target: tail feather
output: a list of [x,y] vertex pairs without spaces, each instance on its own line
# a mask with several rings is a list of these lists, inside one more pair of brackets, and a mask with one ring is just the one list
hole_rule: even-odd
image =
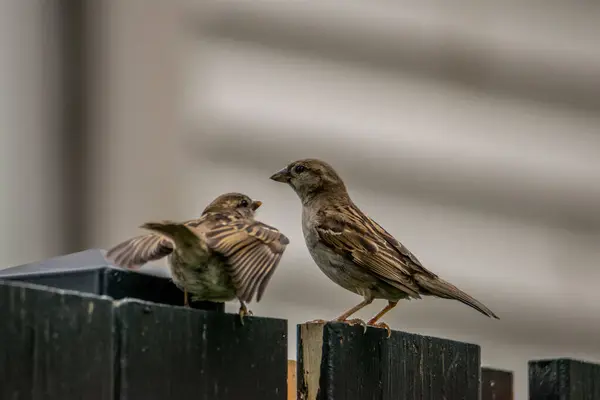
[[458,301],[473,308],[483,314],[491,318],[499,319],[499,317],[483,304],[451,284],[438,278],[427,277],[423,275],[417,275],[415,278],[418,284],[432,294],[439,297],[457,300]]
[[168,221],[164,221],[160,222],[147,222],[140,226],[140,228],[146,229],[165,236],[173,241],[176,247],[189,247],[197,245],[200,238],[187,226],[185,224]]

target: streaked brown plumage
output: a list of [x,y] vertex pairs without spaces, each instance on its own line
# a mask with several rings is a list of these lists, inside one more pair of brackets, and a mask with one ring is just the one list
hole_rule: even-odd
[[389,328],[384,322],[376,322],[402,299],[417,299],[424,295],[457,300],[492,318],[498,318],[494,313],[481,303],[425,268],[419,260],[404,246],[373,220],[367,216],[352,202],[342,180],[332,167],[323,161],[312,159],[294,161],[272,176],[272,180],[289,184],[299,196],[303,206],[302,223],[305,240],[312,258],[322,271],[333,281],[346,289],[363,296],[363,302],[339,316],[336,321],[365,324],[359,319],[347,320],[351,315],[377,299],[388,299],[388,305],[365,325]]
[[107,252],[107,257],[117,265],[126,268],[135,269],[148,262],[167,256],[173,281],[185,294],[184,302],[187,306],[187,293],[189,292],[194,300],[202,300],[223,302],[238,298],[241,304],[240,315],[248,313],[245,303],[252,301],[255,294],[260,302],[270,278],[278,265],[289,240],[276,229],[254,219],[254,213],[262,203],[258,201],[252,201],[248,196],[237,193],[230,193],[220,196],[205,208],[200,218],[180,223],[169,221],[144,223],[141,227],[154,233],[135,237],[118,244]]

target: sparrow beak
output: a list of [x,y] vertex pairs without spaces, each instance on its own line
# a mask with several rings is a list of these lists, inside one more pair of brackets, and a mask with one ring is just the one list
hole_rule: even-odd
[[276,181],[276,182],[287,183],[290,181],[290,177],[287,170],[287,167],[286,167],[277,172],[270,177],[270,179]]
[[252,202],[251,207],[253,211],[256,211],[262,204],[262,202],[257,200],[256,200]]

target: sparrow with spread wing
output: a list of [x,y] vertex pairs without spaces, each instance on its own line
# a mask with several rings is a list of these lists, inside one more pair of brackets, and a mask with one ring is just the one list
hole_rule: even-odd
[[359,319],[347,319],[352,315],[377,299],[385,299],[389,304],[370,320],[365,325],[385,328],[391,334],[387,324],[378,321],[402,299],[417,299],[427,295],[457,300],[477,310],[486,316],[499,319],[494,313],[481,303],[425,268],[419,260],[404,246],[373,220],[363,213],[352,201],[342,180],[332,167],[323,161],[312,159],[294,161],[273,175],[269,179],[287,184],[293,188],[302,202],[302,227],[307,247],[314,261],[324,274],[338,285],[363,297],[363,301],[338,317],[335,321],[365,324]]
[[287,237],[274,228],[253,219],[255,212],[261,205],[261,201],[254,201],[244,194],[228,193],[218,197],[206,207],[200,218],[180,223],[170,221],[148,222],[140,226],[154,233],[135,237],[118,244],[107,252],[107,258],[115,264],[124,268],[135,269],[148,262],[167,257],[173,281],[184,293],[184,304],[188,306],[188,292],[194,301],[226,302],[237,298],[240,302],[240,316],[251,314],[246,305],[256,295],[257,302],[261,300],[267,285],[277,266],[289,241]]

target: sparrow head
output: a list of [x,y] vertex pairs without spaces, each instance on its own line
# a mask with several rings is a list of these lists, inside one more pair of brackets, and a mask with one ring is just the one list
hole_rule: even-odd
[[312,198],[321,193],[333,193],[343,195],[347,192],[342,180],[336,172],[330,165],[323,161],[315,159],[304,159],[292,162],[282,169],[271,176],[270,179],[279,182],[289,184],[295,191],[303,202]]
[[203,214],[210,212],[218,212],[236,210],[249,217],[253,217],[255,212],[262,204],[262,202],[257,200],[253,200],[246,195],[239,193],[227,193],[218,197],[214,200],[204,209]]

